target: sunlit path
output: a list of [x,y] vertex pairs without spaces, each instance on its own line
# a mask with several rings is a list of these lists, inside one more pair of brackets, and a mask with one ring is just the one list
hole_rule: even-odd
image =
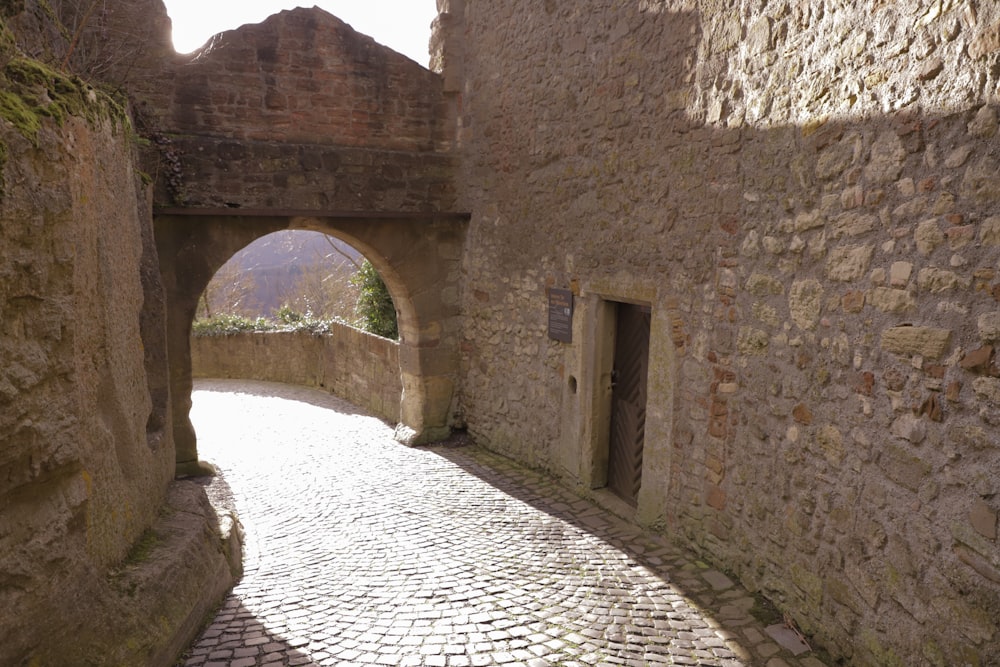
[[[246,530],[245,576],[189,654],[185,664],[242,667],[254,665],[541,665],[608,664],[764,665],[763,655],[781,655],[789,665],[818,665],[816,660],[799,661],[768,638],[762,626],[747,613],[754,600],[720,573],[698,565],[538,477],[473,447],[407,448],[393,441],[391,427],[322,392],[276,384],[236,381],[205,381],[197,383],[192,414],[204,457],[220,466]],[[697,592],[715,599],[718,621],[698,609],[687,596]]]

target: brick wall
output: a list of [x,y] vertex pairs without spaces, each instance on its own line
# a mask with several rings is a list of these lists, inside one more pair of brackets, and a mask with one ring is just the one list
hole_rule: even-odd
[[238,378],[271,381],[323,388],[391,423],[399,422],[401,386],[397,343],[347,326],[332,326],[328,334],[317,335],[306,332],[281,332],[253,333],[214,337],[196,336],[191,339],[192,371],[195,378]]
[[[667,464],[643,484],[653,507],[646,520],[693,546],[786,609],[817,643],[858,665],[987,664],[1000,652],[1000,549],[996,540],[1000,496],[999,395],[994,350],[997,340],[1000,174],[995,33],[1000,12],[970,3],[918,3],[901,10],[890,3],[862,10],[860,4],[672,2],[493,3],[452,1],[439,41],[464,40],[463,61],[447,63],[444,78],[461,80],[459,205],[474,212],[467,244],[462,409],[472,434],[496,449],[586,484],[588,453],[576,448],[592,417],[581,406],[592,387],[574,392],[567,378],[588,378],[598,332],[586,305],[614,299],[648,301],[654,314],[646,453]],[[546,287],[573,288],[581,305],[573,345],[561,345],[546,338]]]

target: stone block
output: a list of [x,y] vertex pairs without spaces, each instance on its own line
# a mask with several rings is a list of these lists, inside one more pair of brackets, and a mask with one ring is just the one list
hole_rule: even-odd
[[757,356],[766,354],[769,344],[769,338],[767,332],[749,327],[741,327],[738,334],[737,347],[740,354]]
[[912,414],[903,414],[893,421],[890,431],[895,437],[906,440],[914,444],[920,444],[926,437],[926,426],[923,420]]
[[953,552],[959,560],[973,569],[976,573],[994,583],[1000,584],[1000,570],[984,558],[974,550],[963,544],[957,544],[953,546]]
[[979,109],[976,115],[967,127],[969,134],[975,137],[986,139],[994,137],[997,133],[998,127],[998,118],[996,109],[989,105],[985,105]]
[[980,426],[974,424],[970,425],[959,425],[949,431],[950,442],[956,446],[965,450],[977,451],[997,447],[997,443],[994,442],[992,435]]
[[972,384],[973,390],[979,400],[987,401],[995,407],[1000,405],[1000,379],[989,377],[977,377]]
[[813,420],[813,415],[810,409],[804,404],[800,403],[793,408],[792,415],[794,420],[799,423],[806,425],[810,425]]
[[981,204],[992,204],[1000,201],[1000,164],[993,158],[985,157],[970,164],[967,168],[961,186],[960,194],[965,198],[976,201]]
[[975,502],[969,513],[969,521],[975,531],[985,538],[992,541],[996,541],[997,537],[997,526],[998,512],[984,501],[980,499]]
[[878,227],[878,219],[872,215],[857,214],[852,212],[843,214],[837,217],[831,224],[831,231],[833,239],[858,236],[872,232]]
[[975,372],[985,372],[989,367],[993,357],[993,346],[986,345],[966,353],[962,358],[959,363],[962,368]]
[[950,249],[956,251],[968,246],[973,242],[976,237],[976,228],[972,225],[959,225],[949,226],[945,231],[945,235],[948,240]]
[[861,601],[852,589],[850,585],[841,579],[835,576],[830,576],[825,579],[824,585],[825,591],[829,598],[841,605],[846,607],[858,614],[863,613],[863,606]]
[[826,274],[829,279],[844,282],[854,281],[862,277],[867,271],[874,253],[875,245],[846,245],[836,247],[831,250],[826,265]]
[[1000,245],[1000,216],[992,216],[983,221],[980,225],[979,232],[979,240],[981,244],[992,246]]
[[794,231],[799,233],[824,226],[825,221],[818,211],[814,211],[806,213],[801,213],[796,216],[793,222],[793,227]]
[[862,311],[864,307],[866,298],[865,293],[859,290],[852,290],[845,293],[841,300],[841,306],[845,313],[858,313]]
[[[785,649],[792,653],[792,655],[797,656],[802,654],[811,650],[809,645],[804,642],[799,634],[784,624],[774,624],[766,628],[767,634]],[[767,663],[770,667],[771,662]]]
[[896,288],[904,287],[908,284],[913,268],[913,263],[902,261],[892,263],[889,274],[890,286]]
[[744,288],[749,292],[755,296],[761,297],[771,295],[779,295],[784,293],[784,286],[781,282],[774,278],[765,274],[755,273],[748,278]]
[[921,485],[928,477],[932,468],[928,462],[912,454],[904,448],[894,445],[888,445],[883,451],[878,462],[888,478],[914,492],[918,491]]
[[706,490],[706,504],[715,509],[720,511],[725,509],[726,505],[727,496],[726,492],[716,485],[712,484],[708,484]]
[[868,299],[871,305],[881,311],[891,313],[902,313],[916,308],[916,302],[914,297],[908,290],[877,287],[870,291]]
[[982,340],[986,342],[991,342],[1000,340],[1000,311],[993,311],[980,315],[977,322],[979,335]]
[[953,289],[963,285],[963,282],[955,272],[945,270],[932,267],[921,269],[918,275],[917,284],[920,289],[934,293],[938,293]]
[[952,150],[945,158],[944,165],[949,168],[957,168],[963,166],[974,150],[975,144],[969,143]]
[[945,240],[945,236],[936,218],[919,223],[914,234],[918,252],[924,256],[928,256],[938,247],[943,244]]
[[842,433],[833,425],[825,425],[818,432],[816,438],[821,451],[829,464],[836,467],[840,466],[843,460],[845,454]]
[[872,147],[870,159],[864,171],[866,181],[870,183],[887,183],[892,182],[899,178],[907,153],[899,136],[894,132],[883,132],[876,140]]
[[789,292],[789,307],[792,320],[799,327],[806,330],[814,329],[820,316],[824,291],[821,283],[813,279],[794,281]]
[[952,331],[945,329],[930,327],[906,326],[897,326],[883,332],[881,343],[882,349],[894,353],[908,355],[920,355],[928,359],[938,359],[948,350]]

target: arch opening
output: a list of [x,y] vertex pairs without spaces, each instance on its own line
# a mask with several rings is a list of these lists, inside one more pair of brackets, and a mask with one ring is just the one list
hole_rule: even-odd
[[290,216],[177,210],[155,216],[156,236],[168,312],[167,321],[173,423],[178,475],[210,474],[211,469],[198,461],[196,436],[189,417],[193,381],[190,332],[203,293],[214,275],[238,252],[257,239],[283,230],[305,230],[322,232],[349,244],[368,260],[381,277],[393,299],[398,323],[398,373],[402,391],[398,403],[397,439],[408,444],[432,442],[449,436],[454,412],[453,401],[458,372],[457,343],[459,336],[458,286],[461,274],[460,259],[464,235],[464,220],[426,218]]
[[[396,315],[390,292],[365,256],[347,243],[318,231],[284,230],[265,235],[236,252],[214,275],[200,297],[191,333],[192,378],[240,378],[322,388],[395,425],[399,421],[402,390],[398,346],[395,335]],[[372,320],[373,290],[380,301],[378,317]],[[389,318],[393,332],[384,330]]]

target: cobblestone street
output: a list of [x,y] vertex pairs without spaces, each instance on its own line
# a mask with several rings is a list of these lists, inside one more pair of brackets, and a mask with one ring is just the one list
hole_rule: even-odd
[[[501,665],[759,665],[769,667],[822,667],[822,663],[775,617],[762,622],[749,613],[755,599],[723,574],[659,539],[642,533],[542,477],[471,445],[408,448],[393,441],[391,427],[322,391],[258,382],[213,380],[196,382],[192,414],[202,458],[219,466],[246,531],[244,576],[182,662],[189,667],[236,667],[292,665],[428,665],[446,667]],[[216,480],[215,495],[226,486]]]

